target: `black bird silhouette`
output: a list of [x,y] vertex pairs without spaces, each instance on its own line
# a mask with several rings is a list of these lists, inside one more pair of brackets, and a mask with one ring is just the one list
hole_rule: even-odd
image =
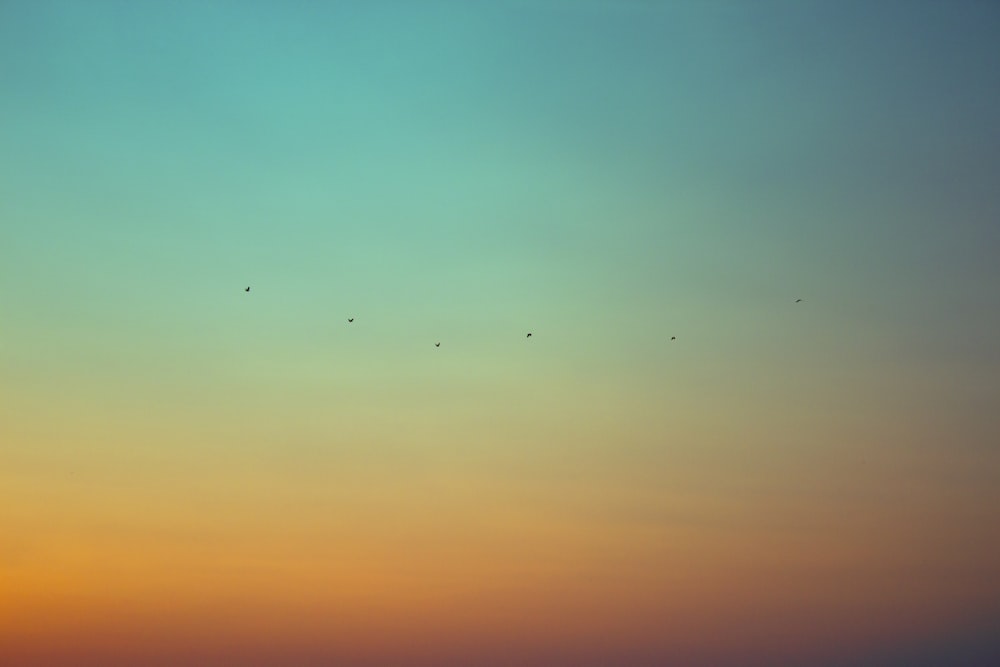
[[532,333],[528,332],[526,337],[529,338],[532,336]]
[[676,338],[675,336],[674,336],[672,336],[670,340],[672,341],[677,339]]
[[354,318],[348,318],[348,322],[351,323],[354,321]]
[[245,291],[248,292],[250,291],[250,287],[249,286],[245,288]]
[[440,342],[436,342],[438,343],[435,343],[435,347],[440,347],[441,343]]
[[796,299],[795,303],[799,303],[803,301],[803,299],[799,298],[800,299]]

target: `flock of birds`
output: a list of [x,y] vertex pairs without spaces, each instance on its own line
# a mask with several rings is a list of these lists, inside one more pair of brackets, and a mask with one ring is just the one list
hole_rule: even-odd
[[[348,323],[354,323],[354,318],[352,317],[347,318]],[[795,300],[795,303],[800,303],[803,301],[802,297]],[[434,347],[438,348],[441,346],[441,342],[436,342]],[[247,286],[244,291],[249,293],[251,289],[250,286]],[[528,332],[525,338],[532,338],[532,333]],[[670,340],[675,341],[677,336],[671,336]]]

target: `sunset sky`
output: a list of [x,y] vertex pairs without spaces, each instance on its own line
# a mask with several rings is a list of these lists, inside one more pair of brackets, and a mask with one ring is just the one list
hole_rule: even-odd
[[366,667],[536,667],[1000,664],[1000,4],[984,1],[499,0],[492,2],[65,1],[0,0],[0,665],[22,666],[335,665]]

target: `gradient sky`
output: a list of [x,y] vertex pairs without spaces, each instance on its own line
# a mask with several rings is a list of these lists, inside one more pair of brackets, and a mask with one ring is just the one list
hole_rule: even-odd
[[14,665],[713,665],[993,665],[1000,655],[1000,13],[995,2],[628,1],[368,2],[58,2],[0,1],[0,663]]

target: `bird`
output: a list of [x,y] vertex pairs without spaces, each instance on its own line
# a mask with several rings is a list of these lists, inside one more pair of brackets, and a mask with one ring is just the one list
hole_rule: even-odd
[[435,345],[435,347],[440,347],[441,343],[440,342],[436,342]]
[[529,334],[528,332],[526,338],[530,338],[532,335],[533,334],[529,332]]
[[248,285],[245,289],[245,292],[249,292],[250,291],[250,287]]
[[354,318],[348,318],[347,322],[352,323],[354,320]]
[[795,303],[799,303],[803,301],[803,299],[799,298],[800,299],[796,299]]
[[671,341],[676,340],[676,336],[672,336],[670,339]]

